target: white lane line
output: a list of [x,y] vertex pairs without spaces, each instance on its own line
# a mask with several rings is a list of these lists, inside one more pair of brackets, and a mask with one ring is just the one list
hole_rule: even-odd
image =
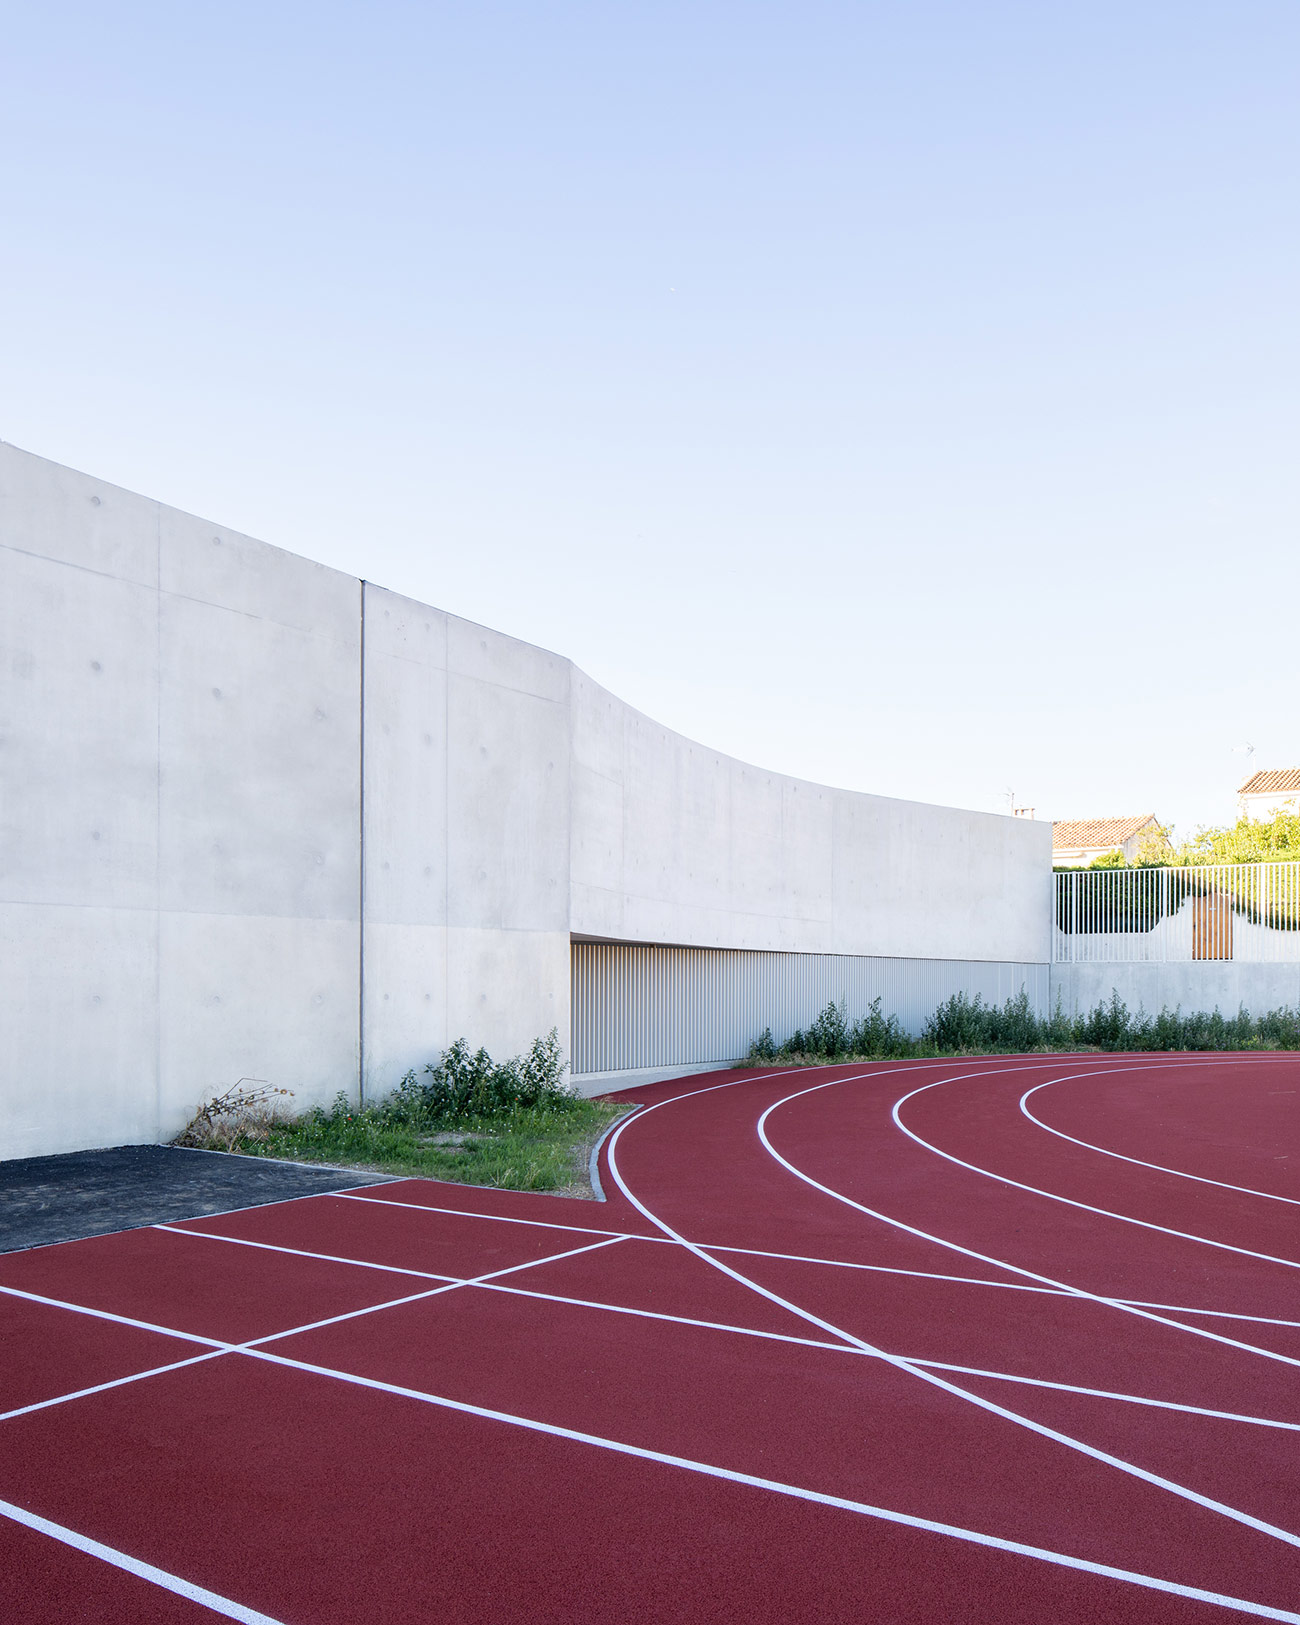
[[271,1616],[233,1601],[210,1590],[7,1501],[0,1500],[0,1515],[68,1546],[134,1575],[160,1588],[203,1606],[223,1617],[241,1622],[245,1625],[282,1625]]
[[149,1378],[222,1357],[228,1350],[214,1349],[182,1360],[136,1372],[121,1377],[0,1412],[0,1422],[2,1422],[81,1398],[104,1392]]
[[[640,1318],[864,1358],[878,1357],[846,1343],[798,1336],[641,1308],[542,1292],[508,1284],[492,1277],[456,1279],[430,1275],[426,1278],[442,1283],[437,1290],[413,1294],[239,1344],[223,1344],[201,1354],[1,1412],[0,1422],[269,1343],[362,1316],[376,1309],[397,1307],[438,1295],[448,1287],[465,1287],[565,1306]],[[907,1357],[912,1364],[1005,1382],[1038,1387],[1298,1432],[1300,1424],[1114,1391],[1103,1390],[920,1357]],[[54,1306],[81,1313],[81,1306],[47,1299]],[[617,1237],[574,1251],[588,1251],[615,1244]],[[515,1271],[530,1266],[511,1266]]]
[[1263,1325],[1272,1325],[1287,1328],[1300,1328],[1300,1321],[1239,1312],[1233,1312],[1207,1308],[1171,1305],[1140,1300],[1115,1300],[1129,1303],[1135,1307],[1161,1310],[1171,1314],[1191,1314],[1251,1322]]
[[630,1232],[623,1232],[609,1229],[475,1212],[426,1204],[363,1196],[352,1193],[323,1193],[345,1201],[400,1208],[408,1212],[427,1212],[537,1228],[555,1229],[580,1233],[641,1240],[660,1241],[658,1237],[642,1237]]
[[[1060,1287],[1032,1285],[1022,1281],[1002,1281],[807,1255],[800,1255],[732,1245],[701,1242],[696,1244],[709,1252],[820,1265],[832,1268],[870,1272],[1028,1293],[1062,1296],[1079,1296],[1076,1292]],[[1300,1326],[1300,1322],[1246,1313],[1170,1305],[1142,1300],[1118,1300],[1143,1307],[1177,1313],[1199,1314],[1283,1326]],[[466,1213],[462,1210],[428,1207],[423,1204],[389,1203],[412,1211],[451,1214],[455,1216],[481,1218],[496,1222],[528,1225],[540,1222],[488,1214]],[[546,1227],[576,1231],[674,1247],[680,1245],[667,1236],[592,1230],[576,1226],[552,1225],[548,1222]],[[220,1237],[215,1233],[184,1230],[174,1225],[158,1225],[153,1228],[175,1230],[179,1233],[209,1235],[210,1239],[236,1239]],[[304,1255],[339,1262],[358,1262],[328,1255],[308,1253]],[[394,1273],[401,1273],[396,1266],[372,1265],[377,1269],[387,1269]],[[939,1241],[939,1246],[952,1247],[951,1243]],[[245,1241],[246,1245],[272,1245]],[[1011,1265],[1001,1264],[998,1268],[1011,1269]],[[829,1082],[815,1087],[830,1087]],[[358,1200],[377,1200],[369,1198],[354,1198]]]
[[224,1341],[189,1332],[179,1332],[171,1328],[113,1312],[77,1304],[0,1283],[0,1294],[52,1307],[71,1311],[94,1318],[175,1339],[225,1351],[233,1346]]
[[1298,1613],[1132,1571],[953,1525],[672,1454],[439,1395],[296,1360],[267,1351],[250,1351],[250,1357],[438,1407],[717,1479],[927,1532],[1156,1591],[1212,1604],[1260,1618],[1300,1625]]
[[[987,1370],[928,1359],[914,1359],[912,1363],[936,1370],[944,1370],[994,1380],[1178,1412],[1219,1420],[1236,1422],[1288,1431],[1300,1431],[1300,1422],[1292,1422],[1221,1410],[1115,1391],[1103,1390],[1017,1374]],[[827,1344],[817,1344],[821,1347],[832,1347]]]
[[164,1224],[156,1224],[152,1228],[172,1234],[234,1245],[391,1274],[438,1280],[463,1284],[462,1278],[448,1275],[444,1273],[419,1270],[352,1258],[340,1255],[329,1255],[305,1249]]
[[[935,1081],[910,1092],[895,1103],[892,1114],[895,1125],[918,1145],[953,1164],[1013,1188],[1101,1216],[1217,1249],[1294,1269],[1300,1269],[1300,1260],[1273,1255],[1172,1228],[1100,1207],[1022,1182],[966,1161],[926,1140],[904,1123],[900,1115],[902,1107],[917,1096],[941,1085],[985,1074],[968,1074]],[[1158,1066],[1100,1068],[1087,1075],[1165,1069]]]
[[[1006,1282],[815,1257],[731,1246],[719,1245],[709,1250],[794,1262],[820,1264],[831,1267],[990,1287],[1022,1292],[1046,1292],[1052,1290],[1014,1282]],[[341,1264],[356,1264],[362,1267],[398,1274],[431,1275],[427,1272],[295,1248],[283,1245],[232,1237],[178,1225],[159,1223],[151,1227],[179,1235],[191,1235]],[[548,1225],[546,1227],[622,1240],[645,1242],[673,1247],[679,1245],[666,1236],[645,1236],[636,1233],[594,1230],[573,1226]],[[459,1214],[457,1210],[414,1206],[410,1204],[390,1204],[422,1212]],[[529,1224],[533,1221],[500,1218],[495,1215],[472,1215],[508,1223]],[[455,1278],[443,1275],[434,1277],[449,1280]]]
[[1099,1154],[1183,1179],[1290,1205],[1300,1206],[1300,1200],[1195,1174],[1124,1154],[1080,1139],[1050,1125],[1031,1111],[1026,1103],[1030,1097],[1041,1090],[1062,1082],[1091,1077],[1093,1073],[1080,1073],[1049,1080],[1030,1089],[1019,1100],[1019,1110],[1039,1128],[1064,1140]]
[[[759,1138],[774,1159],[803,1182],[851,1208],[921,1239],[935,1243],[958,1254],[991,1264],[1075,1298],[1105,1305],[1148,1321],[1292,1367],[1300,1367],[1300,1359],[1180,1321],[1169,1319],[1136,1302],[1098,1294],[981,1252],[919,1228],[859,1202],[815,1179],[781,1155],[771,1143],[766,1131],[766,1122],[771,1113],[792,1101],[847,1080],[831,1080],[793,1093],[768,1107],[759,1119],[757,1127]],[[954,1076],[941,1082],[954,1082],[985,1075],[978,1073]]]
[[[570,1307],[629,1316],[812,1348],[825,1351],[874,1358],[874,1353],[844,1343],[777,1333],[767,1330],[708,1320],[635,1306],[585,1299],[508,1284],[490,1276],[479,1278],[455,1278],[434,1273],[404,1269],[397,1273],[440,1282],[449,1287],[466,1287]],[[1292,1423],[1177,1402],[1031,1377],[1018,1374],[954,1364],[925,1357],[907,1356],[910,1363],[931,1369],[944,1370],[1007,1382],[1054,1389],[1086,1396],[1120,1401],[1288,1430],[1300,1430],[1300,1422]],[[228,1242],[316,1259],[333,1257],[300,1250],[190,1230],[175,1233],[222,1242]],[[622,1239],[639,1239],[634,1237],[614,1237],[574,1250],[574,1254],[557,1255],[562,1258],[612,1245]],[[1073,1294],[1052,1289],[1025,1287],[1019,1290],[1035,1291],[1069,1299]],[[391,1307],[436,1294],[423,1293],[391,1301],[383,1307]],[[319,1324],[329,1324],[368,1313],[364,1308]],[[278,1333],[258,1342],[270,1341],[294,1333]],[[332,1260],[346,1265],[357,1261],[339,1257]],[[528,1263],[511,1268],[516,1270],[533,1267]],[[123,1382],[137,1380],[133,1377],[119,1380]],[[47,1401],[42,1404],[57,1403],[61,1401]],[[197,1356],[199,1360],[213,1356]],[[364,1265],[378,1269],[385,1267]]]
[[[900,1356],[894,1355],[780,1296],[689,1242],[635,1196],[617,1169],[617,1148],[623,1129],[644,1122],[658,1106],[652,1106],[626,1122],[610,1139],[607,1151],[608,1168],[624,1194],[644,1216],[716,1268],[777,1305],[835,1337],[874,1354],[902,1372],[1005,1421],[1098,1462],[1294,1548],[1300,1548],[1300,1536],[1188,1487],[1002,1406],[980,1394],[974,1393]],[[759,1118],[760,1136],[765,1118],[776,1108],[773,1104]],[[868,1073],[837,1082],[858,1081]],[[698,1094],[713,1092],[707,1089],[692,1092]]]
[[[462,1287],[489,1287],[503,1276],[616,1244],[622,1237],[611,1237],[540,1260],[531,1260],[469,1279],[451,1279],[439,1276],[424,1277],[439,1281],[437,1288],[406,1295],[238,1343],[186,1333],[78,1304],[1,1286],[0,1292],[73,1313],[204,1345],[208,1353],[146,1369],[98,1385],[67,1392],[0,1414],[2,1421],[120,1387],[229,1354],[245,1352],[265,1344],[423,1300]],[[233,1239],[215,1236],[207,1239],[227,1241]]]

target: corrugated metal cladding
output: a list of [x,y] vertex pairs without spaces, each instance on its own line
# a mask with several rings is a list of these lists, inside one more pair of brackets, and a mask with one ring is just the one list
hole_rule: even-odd
[[576,1074],[736,1059],[769,1026],[777,1043],[812,1020],[830,1001],[845,1002],[851,1019],[861,1017],[876,997],[915,1034],[937,1005],[959,991],[1001,1003],[1024,988],[1040,1014],[1049,1010],[1049,964],[953,961],[576,942],[572,946],[572,1070]]

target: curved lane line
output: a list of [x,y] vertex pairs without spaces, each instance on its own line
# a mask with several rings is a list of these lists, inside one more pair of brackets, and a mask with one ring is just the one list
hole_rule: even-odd
[[[1264,1253],[1169,1227],[1104,1208],[1028,1184],[968,1162],[926,1140],[903,1122],[900,1114],[902,1107],[917,1096],[943,1084],[985,1074],[981,1073],[936,1080],[906,1094],[896,1102],[891,1115],[897,1127],[920,1146],[955,1165],[1019,1190],[1105,1217],[1221,1250],[1300,1270],[1300,1261]],[[1099,1068],[1087,1076],[1126,1072],[1171,1069],[1159,1064],[1152,1066]],[[1016,1069],[1009,1067],[1002,1070],[1010,1072]]]
[[1184,1179],[1291,1205],[1300,1206],[1300,1200],[1195,1174],[1124,1154],[1080,1139],[1050,1125],[1030,1111],[1026,1103],[1031,1096],[1043,1089],[1065,1081],[1075,1081],[1092,1076],[1094,1073],[1079,1073],[1048,1080],[1025,1092],[1019,1100],[1020,1111],[1038,1127],[1055,1136],[1093,1152]]
[[[818,1181],[782,1156],[768,1139],[765,1125],[769,1115],[779,1107],[801,1097],[852,1079],[830,1081],[792,1094],[774,1103],[761,1116],[757,1126],[760,1140],[773,1158],[799,1179],[845,1205],[924,1240],[1055,1289],[1062,1294],[1102,1304],[1153,1322],[1245,1352],[1295,1367],[1300,1367],[1300,1359],[1160,1315],[1137,1301],[1118,1298],[1092,1292],[987,1254],[914,1226],[868,1206]],[[971,1073],[936,1081],[953,1082],[988,1075],[984,1073]],[[1194,1313],[1221,1313],[1213,1311],[1186,1311]],[[1008,1067],[997,1070],[1011,1071],[1016,1069]]]
[[[1208,1496],[1009,1409],[871,1343],[764,1287],[688,1240],[639,1200],[624,1180],[617,1163],[617,1147],[623,1131],[633,1123],[641,1123],[662,1106],[732,1085],[727,1084],[690,1092],[655,1104],[622,1124],[607,1144],[606,1155],[609,1169],[623,1194],[648,1220],[708,1264],[778,1306],[863,1352],[872,1354],[896,1369],[993,1415],[1173,1495],[1300,1550],[1300,1536]],[[888,1070],[872,1074],[864,1073],[834,1082],[854,1082],[889,1074]]]

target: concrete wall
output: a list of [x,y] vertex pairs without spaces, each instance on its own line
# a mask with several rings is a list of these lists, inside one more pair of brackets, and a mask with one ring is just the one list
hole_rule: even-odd
[[556,656],[368,584],[365,588],[365,917],[364,998],[366,1077],[370,1093],[387,1092],[410,1066],[420,1066],[462,1033],[496,1054],[516,1053],[554,1025],[568,1047],[569,1005],[568,863],[570,818],[568,759],[569,663]]
[[1051,941],[1051,825],[834,789],[750,766],[673,733],[627,706],[575,669],[572,682],[573,780],[572,930],[594,938],[796,952],[975,960],[1048,961]]
[[1054,1004],[1058,996],[1066,1013],[1088,1012],[1116,991],[1134,1013],[1141,1006],[1149,1015],[1180,1006],[1184,1013],[1218,1010],[1234,1015],[1243,1004],[1254,1016],[1282,1006],[1300,1007],[1300,963],[1274,964],[1219,960],[1164,963],[1058,964],[1051,967],[1051,996]]
[[570,1041],[570,935],[659,944],[987,963],[1047,961],[1050,929],[1050,826],[831,790],[740,764],[653,724],[554,655],[6,446],[0,446],[0,956],[5,1005],[0,1157],[170,1137],[204,1097],[247,1074],[293,1089],[299,1106],[362,1088],[381,1094],[459,1035],[510,1053],[553,1025]]
[[318,1100],[357,1083],[359,865],[359,586],[353,579],[3,446],[0,456],[0,974],[6,1008],[0,1154],[11,1156],[156,1137],[181,1125],[201,1097],[251,1073]]

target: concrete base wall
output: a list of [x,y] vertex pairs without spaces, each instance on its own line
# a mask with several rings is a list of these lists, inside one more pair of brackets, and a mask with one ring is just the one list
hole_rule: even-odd
[[[1046,963],[1051,946],[1050,826],[834,790],[734,762],[635,713],[561,657],[0,444],[0,964],[5,1006],[0,1102],[0,1158],[172,1137],[203,1100],[248,1076],[293,1090],[295,1106],[385,1093],[460,1035],[504,1057],[554,1027],[570,1050],[572,934],[714,950],[758,950],[787,961],[862,956],[938,966]],[[665,1011],[664,1065],[728,1058],[732,1038],[715,1032],[701,1054],[682,1054]]]
[[1066,1013],[1087,1012],[1117,993],[1133,1012],[1140,1007],[1150,1014],[1180,1006],[1184,1013],[1219,1010],[1232,1015],[1243,1005],[1255,1016],[1281,1006],[1300,1007],[1300,964],[1267,964],[1206,960],[1166,964],[1098,964],[1054,965],[1051,969],[1051,997],[1054,1006],[1058,996]]

